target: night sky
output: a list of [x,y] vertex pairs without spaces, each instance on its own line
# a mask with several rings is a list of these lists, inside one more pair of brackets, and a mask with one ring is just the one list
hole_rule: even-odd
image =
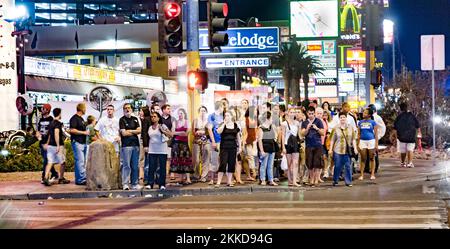
[[[397,69],[400,64],[400,58],[410,70],[420,70],[420,35],[425,34],[444,34],[446,37],[446,65],[450,65],[450,0],[390,0],[390,6],[385,13],[385,18],[393,20],[396,26],[395,28],[398,35],[397,52]],[[245,21],[250,17],[256,17],[260,20],[289,20],[289,0],[228,0],[230,11],[229,18],[239,18]],[[390,46],[384,46],[390,50]]]

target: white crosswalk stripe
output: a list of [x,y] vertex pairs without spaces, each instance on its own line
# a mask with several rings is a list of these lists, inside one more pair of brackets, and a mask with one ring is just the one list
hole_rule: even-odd
[[218,200],[192,201],[168,200],[152,201],[143,199],[115,200],[87,199],[82,201],[76,200],[56,200],[46,201],[44,205],[36,206],[36,202],[15,202],[13,207],[1,219],[5,221],[16,222],[25,222],[27,227],[36,228],[190,228],[327,228],[447,228],[445,202],[438,200],[402,200],[358,201],[302,201],[280,200],[266,201]]

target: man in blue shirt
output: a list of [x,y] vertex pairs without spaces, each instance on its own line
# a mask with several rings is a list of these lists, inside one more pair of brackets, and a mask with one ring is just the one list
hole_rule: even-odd
[[212,185],[214,184],[214,174],[218,171],[219,163],[219,147],[221,139],[220,135],[217,131],[217,129],[222,122],[223,124],[223,111],[224,105],[223,107],[222,101],[215,101],[215,111],[208,116],[208,127],[209,135],[211,143],[211,159],[209,175],[210,176],[210,180],[209,184]]
[[308,118],[306,121],[302,122],[302,135],[305,136],[306,152],[306,164],[308,168],[309,172],[309,177],[311,186],[313,187],[319,183],[320,173],[324,166],[322,158],[323,151],[322,150],[323,147],[321,137],[325,134],[324,127],[322,121],[315,117],[315,108],[311,106],[307,110]]

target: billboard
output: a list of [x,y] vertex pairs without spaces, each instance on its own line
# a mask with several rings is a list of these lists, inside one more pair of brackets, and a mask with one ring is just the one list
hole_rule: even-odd
[[222,51],[221,53],[212,53],[208,51],[204,51],[209,49],[208,44],[208,29],[199,29],[199,47],[201,55],[213,55],[246,54],[264,54],[277,53],[279,52],[280,38],[280,32],[278,27],[253,27],[251,28],[229,28],[226,32],[229,37],[229,45],[221,47]]
[[[16,107],[16,100],[18,89],[17,69],[16,52],[16,38],[10,35],[14,30],[14,23],[9,23],[0,17],[0,100],[0,109],[2,112],[0,115],[0,132],[10,130],[14,130],[18,127],[19,121],[19,114]],[[10,8],[14,8],[14,1],[12,0],[1,1],[2,11],[5,11]]]
[[346,64],[350,67],[354,68],[356,73],[355,77],[360,78],[362,79],[366,77],[366,52],[361,50],[356,50],[348,49],[346,52]]
[[338,71],[338,78],[339,88],[339,92],[353,92],[355,87],[355,79],[354,72],[353,68],[339,68]]
[[309,39],[332,38],[338,37],[339,27],[339,0],[322,0],[316,1],[306,0],[304,1],[296,1],[290,2],[290,20],[291,34],[296,36],[299,39]]

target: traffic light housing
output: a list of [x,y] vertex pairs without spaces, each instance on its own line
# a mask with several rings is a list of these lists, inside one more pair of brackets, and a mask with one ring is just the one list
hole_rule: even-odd
[[208,75],[206,71],[189,71],[187,75],[188,83],[188,89],[191,90],[197,89],[198,90],[202,92],[208,87]]
[[384,42],[383,40],[384,36],[383,29],[384,9],[383,0],[366,0],[362,18],[361,36],[362,44],[362,50],[368,51],[373,50],[381,51],[384,47]]
[[208,42],[209,46],[211,52],[220,52],[221,48],[219,47],[228,45],[228,34],[225,32],[228,28],[228,3],[218,3],[217,0],[208,0],[207,6],[208,16],[207,14],[208,20],[208,30],[209,38]]
[[159,52],[163,54],[166,53],[182,53],[183,51],[182,13],[182,0],[159,0],[158,17],[159,43]]
[[384,78],[381,70],[380,69],[376,69],[371,72],[371,84],[372,84],[374,88],[376,88],[380,87],[383,83]]

